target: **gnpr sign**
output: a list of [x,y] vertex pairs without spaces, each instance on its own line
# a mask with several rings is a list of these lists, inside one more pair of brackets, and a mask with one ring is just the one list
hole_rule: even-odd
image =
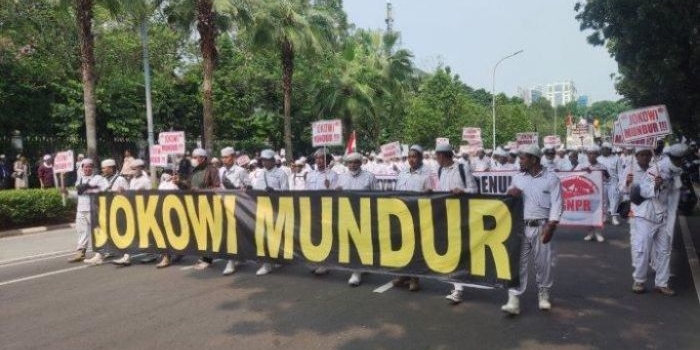
[[169,154],[176,154],[180,155],[185,153],[186,149],[185,141],[185,135],[184,131],[177,131],[173,132],[159,132],[158,143],[161,147],[161,152],[166,155]]
[[342,134],[342,124],[340,119],[335,119],[333,120],[325,120],[312,123],[312,147],[333,146],[343,145]]
[[624,112],[618,116],[618,120],[624,140],[627,142],[654,137],[659,137],[671,134],[671,127],[666,106],[662,105],[658,105]]

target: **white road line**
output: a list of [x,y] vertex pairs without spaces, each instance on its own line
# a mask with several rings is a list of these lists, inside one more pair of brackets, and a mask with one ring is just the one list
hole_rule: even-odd
[[[185,271],[193,269],[195,265],[191,265],[189,266],[181,267],[180,269],[181,271]],[[224,260],[222,259],[214,259],[211,265],[212,265],[217,262]]]
[[686,251],[686,253],[692,276],[699,303],[700,301],[700,263],[698,260],[698,255],[694,247],[693,241],[691,236],[686,217],[678,215],[682,236]]
[[11,264],[28,260],[36,261],[38,259],[55,257],[59,256],[70,255],[71,253],[75,253],[75,250],[67,250],[65,251],[59,251],[39,254],[11,259],[4,260],[0,260],[0,266]]
[[387,283],[373,290],[375,291],[372,292],[379,293],[383,293],[392,288],[393,288],[393,282],[391,281]]
[[16,279],[11,280],[2,282],[0,282],[0,287],[16,283],[37,279],[45,277],[64,273],[84,269],[90,267],[89,265],[83,265],[74,267],[45,273]]
[[5,268],[34,263],[47,260],[71,256],[76,254],[73,252],[69,252],[71,253],[57,254],[38,258],[34,258],[30,260],[16,261],[18,262],[4,264],[0,265],[0,269]]

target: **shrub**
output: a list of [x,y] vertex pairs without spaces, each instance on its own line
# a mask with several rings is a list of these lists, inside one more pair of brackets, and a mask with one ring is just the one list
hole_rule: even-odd
[[0,191],[0,230],[22,227],[39,226],[72,222],[75,216],[76,202],[67,199],[65,207],[62,203],[62,197],[57,189],[48,190],[32,189],[26,189],[24,190],[6,190]]

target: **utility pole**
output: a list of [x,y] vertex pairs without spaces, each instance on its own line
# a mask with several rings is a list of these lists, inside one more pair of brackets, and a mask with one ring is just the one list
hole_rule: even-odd
[[392,4],[390,0],[387,0],[386,11],[386,20],[385,18],[386,25],[386,29],[387,33],[392,33],[393,31],[393,25],[394,21],[393,14],[393,8]]

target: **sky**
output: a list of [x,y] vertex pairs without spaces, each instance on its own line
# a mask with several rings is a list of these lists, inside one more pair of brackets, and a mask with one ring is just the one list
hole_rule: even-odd
[[[587,32],[581,32],[575,16],[574,6],[578,0],[392,0],[394,16],[394,30],[401,33],[402,47],[413,52],[416,65],[421,69],[431,71],[441,64],[449,66],[467,85],[492,91],[492,69],[500,59],[522,49],[523,53],[507,59],[499,65],[496,71],[496,93],[503,92],[510,96],[516,96],[519,88],[573,80],[579,95],[587,95],[590,103],[603,100],[616,100],[621,97],[616,93],[610,74],[617,73],[617,65],[603,46],[594,47],[586,42]],[[343,0],[349,21],[359,28],[385,29],[386,0]]]

